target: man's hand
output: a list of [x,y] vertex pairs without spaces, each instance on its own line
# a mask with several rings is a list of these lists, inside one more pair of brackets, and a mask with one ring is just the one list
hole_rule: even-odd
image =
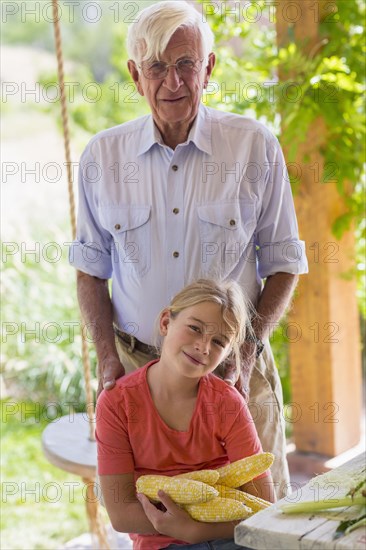
[[102,362],[98,364],[98,383],[97,398],[98,398],[103,389],[109,390],[114,387],[117,379],[125,375],[125,370],[122,364],[119,359],[115,357],[111,357]]
[[224,381],[230,385],[234,386],[248,403],[249,399],[249,385],[251,373],[256,361],[256,345],[252,342],[244,342],[241,348],[241,369],[239,375],[237,373],[236,366],[234,361],[226,360],[223,366],[225,370],[223,377]]
[[141,504],[147,517],[155,529],[160,533],[167,536],[173,537],[186,542],[190,542],[190,532],[195,524],[196,523],[189,515],[189,514],[176,504],[173,501],[166,493],[161,490],[157,493],[166,510],[162,511],[152,504],[146,496],[140,493],[136,495]]
[[126,373],[119,359],[115,343],[115,336],[113,328],[113,308],[108,287],[108,280],[98,278],[82,272],[78,270],[77,275],[77,286],[78,298],[83,320],[90,329],[94,344],[96,348],[98,360],[98,382],[97,399],[103,389],[109,390],[113,388],[117,379]]

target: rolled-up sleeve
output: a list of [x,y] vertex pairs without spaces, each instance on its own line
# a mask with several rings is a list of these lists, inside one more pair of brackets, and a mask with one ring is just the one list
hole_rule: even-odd
[[308,266],[304,241],[299,240],[297,221],[288,173],[283,154],[278,142],[275,138],[268,146],[265,184],[261,210],[258,221],[255,240],[257,248],[258,272],[262,279],[279,272],[285,272],[295,274],[308,273]]
[[112,257],[111,248],[112,238],[109,232],[104,229],[99,222],[98,209],[98,192],[102,183],[102,170],[100,166],[92,156],[89,145],[82,156],[80,162],[79,170],[78,187],[79,192],[78,197],[79,202],[78,207],[77,230],[76,238],[71,245],[69,252],[69,263],[77,269],[90,275],[103,279],[109,279],[112,274]]

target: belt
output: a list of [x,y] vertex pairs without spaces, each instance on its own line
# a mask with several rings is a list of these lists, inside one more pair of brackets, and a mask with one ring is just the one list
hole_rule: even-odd
[[113,326],[114,331],[117,337],[123,342],[129,345],[127,352],[131,354],[136,350],[140,351],[145,354],[152,355],[156,357],[159,356],[155,347],[144,343],[138,340],[137,338],[130,334],[126,333],[122,331],[117,327]]

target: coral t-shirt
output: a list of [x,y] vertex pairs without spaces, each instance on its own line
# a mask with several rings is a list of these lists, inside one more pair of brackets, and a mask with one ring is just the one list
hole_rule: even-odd
[[[238,391],[213,374],[206,375],[200,380],[195,408],[187,431],[178,431],[169,427],[160,416],[153,402],[147,380],[147,371],[154,361],[132,373],[119,379],[112,390],[102,392],[97,402],[96,429],[96,437],[98,445],[98,475],[108,475],[134,473],[135,479],[144,474],[157,474],[171,476],[190,471],[209,468],[214,469],[248,456],[262,452],[262,448],[251,416],[245,401]],[[130,534],[135,549],[153,550],[184,542],[162,535],[148,535]]]

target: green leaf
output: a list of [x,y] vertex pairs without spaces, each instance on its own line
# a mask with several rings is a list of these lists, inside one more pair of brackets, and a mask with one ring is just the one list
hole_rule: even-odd
[[359,517],[354,519],[344,521],[339,524],[333,536],[333,540],[339,539],[340,538],[344,536],[350,532],[349,529],[351,526],[355,526],[358,524],[362,525],[362,520],[366,519],[366,514],[364,514]]

